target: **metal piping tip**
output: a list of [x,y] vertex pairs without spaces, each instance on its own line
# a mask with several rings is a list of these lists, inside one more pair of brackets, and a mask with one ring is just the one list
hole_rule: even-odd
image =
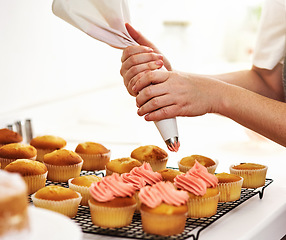
[[174,138],[167,139],[165,142],[169,150],[173,152],[177,152],[178,151],[180,146],[180,141],[179,143],[178,137],[172,137]]

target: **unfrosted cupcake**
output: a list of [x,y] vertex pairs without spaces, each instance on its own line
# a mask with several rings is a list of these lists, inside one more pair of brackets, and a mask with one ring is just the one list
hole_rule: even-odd
[[120,174],[124,173],[128,173],[135,167],[139,167],[143,164],[141,162],[133,158],[129,157],[124,157],[126,158],[120,158],[112,160],[106,164],[106,175],[112,175],[112,173],[116,173]]
[[147,145],[145,146],[141,146],[135,149],[131,152],[131,157],[136,159],[140,161],[141,163],[146,162],[148,162],[151,166],[154,172],[162,169],[165,169],[167,164],[168,159],[168,155],[166,151],[157,146],[153,145]]
[[115,228],[127,226],[131,223],[132,219],[136,206],[136,201],[134,197],[135,189],[132,184],[122,182],[123,181],[117,173],[114,173],[110,176],[103,177],[101,181],[92,183],[90,190],[91,197],[88,202],[90,207],[90,212],[92,221],[94,225],[107,228]]
[[154,234],[158,235],[169,236],[179,234],[184,231],[188,211],[187,202],[189,197],[187,192],[183,191],[176,190],[172,183],[168,182],[159,182],[151,186],[144,187],[140,190],[139,197],[142,203],[140,209],[142,222],[142,226],[144,231],[150,234]]
[[217,210],[217,207],[220,193],[217,186],[218,184],[218,180],[216,176],[209,173],[205,167],[196,161],[194,166],[186,173],[179,175],[174,179],[174,183],[177,188],[187,191],[189,195],[188,206],[188,216],[192,218],[196,218],[209,217],[215,214]]
[[214,174],[218,164],[218,162],[207,157],[200,155],[192,155],[183,158],[178,162],[179,170],[183,172],[186,172],[193,167],[196,161],[197,161],[202,165],[207,168],[208,172],[212,174]]
[[35,193],[31,196],[33,203],[36,207],[44,208],[50,210],[63,214],[71,218],[75,217],[77,213],[79,204],[81,200],[81,194],[71,189],[59,186],[54,186],[50,185],[43,188],[42,188]]
[[109,162],[111,154],[111,151],[101,144],[100,143],[90,142],[79,143],[75,150],[75,152],[81,156],[84,161],[82,169],[85,170],[93,170],[91,171],[98,170],[104,170],[107,163]]
[[42,136],[38,136],[34,138],[30,141],[30,145],[34,146],[37,150],[37,160],[42,162],[43,160],[44,155],[53,151],[56,150],[60,149],[66,146],[66,141],[62,138],[57,136],[49,135],[44,135]]
[[182,174],[184,173],[180,171],[175,169],[165,168],[167,169],[160,170],[156,172],[160,173],[163,179],[161,180],[165,181],[169,181],[173,183],[174,182],[174,178],[178,175]]
[[268,167],[264,165],[252,163],[243,163],[236,165],[232,165],[230,168],[230,173],[233,174],[240,176],[243,178],[243,182],[242,187],[245,188],[256,188],[261,187],[265,185],[266,175]]
[[10,163],[18,159],[28,159],[35,160],[37,155],[37,151],[34,147],[27,144],[17,143],[10,143],[12,144],[7,144],[0,147],[0,158],[1,168],[3,169]]
[[80,174],[83,162],[82,158],[79,155],[72,151],[64,149],[60,149],[44,155],[43,161],[46,166],[48,170],[48,175],[47,179],[52,181],[59,182],[67,182],[70,178],[74,178],[80,176]]
[[6,166],[4,169],[5,170],[9,172],[13,172],[18,173],[22,176],[26,183],[28,188],[28,194],[31,194],[44,187],[45,187],[47,175],[48,171],[47,172],[47,167],[42,163],[34,160],[24,159],[19,159],[15,161],[14,161]]
[[86,176],[81,176],[74,178],[68,180],[69,188],[70,188],[81,194],[82,198],[80,205],[88,206],[88,201],[90,198],[90,193],[89,188],[93,182],[96,182],[101,181],[102,178],[95,175],[84,175]]
[[23,141],[23,140],[22,136],[18,133],[6,128],[2,128],[1,130],[0,128],[0,147],[7,144],[14,143],[19,143]]
[[218,179],[218,188],[220,193],[219,202],[226,202],[235,201],[239,199],[240,199],[242,183],[243,183],[243,178],[239,176],[236,175],[223,172],[224,173],[219,173],[215,175]]

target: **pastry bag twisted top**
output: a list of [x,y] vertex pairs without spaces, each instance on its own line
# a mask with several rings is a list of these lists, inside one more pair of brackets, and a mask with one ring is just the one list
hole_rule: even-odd
[[[109,45],[115,48],[123,49],[132,45],[138,45],[132,37],[130,36],[125,27],[125,23],[130,23],[130,18],[127,0],[54,0],[52,8],[54,14],[92,37]],[[179,147],[178,132],[177,128],[176,117],[155,122],[158,129],[169,150],[174,151],[178,151]]]

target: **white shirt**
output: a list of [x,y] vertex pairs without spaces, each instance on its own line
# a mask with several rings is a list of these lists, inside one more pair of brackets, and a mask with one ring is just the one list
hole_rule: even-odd
[[263,8],[258,32],[256,45],[254,50],[253,63],[256,67],[272,70],[279,62],[282,63],[286,52],[286,0],[265,0]]

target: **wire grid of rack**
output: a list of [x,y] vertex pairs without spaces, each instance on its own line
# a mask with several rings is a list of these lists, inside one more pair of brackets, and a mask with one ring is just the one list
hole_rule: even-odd
[[[260,199],[262,199],[264,192],[265,188],[270,185],[274,180],[267,178],[263,187],[255,189],[242,189],[240,199],[236,201],[223,203],[218,203],[217,213],[211,217],[205,218],[187,218],[186,222],[185,229],[181,234],[166,237],[162,236],[148,234],[143,231],[141,222],[141,218],[140,213],[135,212],[132,220],[131,224],[125,227],[117,228],[103,228],[93,225],[90,214],[89,207],[85,206],[79,206],[77,215],[71,219],[79,225],[84,233],[95,234],[126,238],[139,239],[153,239],[157,240],[172,239],[180,239],[178,240],[189,239],[198,240],[200,232],[205,229],[211,224],[244,202],[258,194]],[[93,174],[104,177],[104,172],[82,171],[80,175],[89,175]],[[55,182],[47,181],[45,185],[59,185],[64,187],[68,187],[68,184],[64,182]]]

